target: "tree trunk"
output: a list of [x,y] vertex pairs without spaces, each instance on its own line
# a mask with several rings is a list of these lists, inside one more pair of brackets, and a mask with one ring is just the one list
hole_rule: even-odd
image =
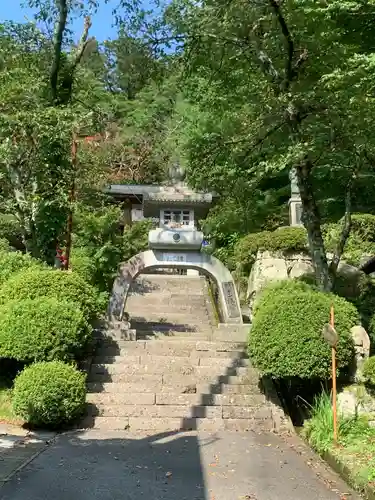
[[297,179],[303,208],[302,220],[308,234],[308,239],[312,262],[314,267],[317,284],[321,291],[328,292],[332,290],[332,281],[330,276],[328,263],[321,230],[321,221],[319,212],[314,195],[311,176],[312,162],[307,159],[296,166]]

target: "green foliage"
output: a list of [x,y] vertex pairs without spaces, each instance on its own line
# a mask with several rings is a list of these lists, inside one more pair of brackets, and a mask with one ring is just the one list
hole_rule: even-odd
[[365,381],[373,386],[375,386],[375,356],[371,356],[365,361],[362,374]]
[[311,418],[305,424],[303,430],[303,434],[313,448],[320,453],[323,453],[328,451],[332,445],[333,441],[333,421],[332,404],[330,395],[324,392],[316,398],[312,410]]
[[138,253],[147,249],[148,247],[148,234],[152,226],[152,221],[146,219],[144,220],[133,223],[131,227],[127,227],[124,229],[123,240],[123,261],[126,261]]
[[70,262],[70,266],[73,272],[79,275],[88,283],[95,285],[96,269],[94,261],[92,252],[89,248],[85,247],[81,247],[73,246],[71,253]]
[[74,236],[73,248],[71,261],[73,270],[76,270],[80,274],[90,283],[94,285],[101,291],[107,291],[111,288],[113,280],[117,273],[118,266],[122,259],[122,240],[119,228],[122,215],[120,208],[111,206],[96,208],[80,206],[75,215]]
[[[371,214],[352,214],[352,226],[351,233],[346,243],[343,256],[342,258],[349,263],[358,267],[363,256],[371,256],[375,254],[375,216]],[[342,226],[342,221],[340,221],[336,224],[326,224],[323,228],[324,239],[326,250],[330,252],[334,252],[338,241]]]
[[18,221],[14,216],[7,214],[0,214],[0,238],[6,239],[10,245],[18,249],[23,249],[22,238],[22,233],[20,225]]
[[[315,400],[312,410],[312,414],[310,419],[304,424],[303,434],[310,444],[318,453],[322,454],[330,450],[333,445],[333,420],[332,403],[330,395],[326,392],[322,392]],[[349,418],[344,418],[340,416],[339,419],[338,434],[342,442],[361,433],[368,434],[369,429],[368,424],[365,419]]]
[[4,238],[0,238],[0,252],[2,253],[6,253],[11,251],[12,249],[12,247],[10,247],[8,240]]
[[296,377],[304,379],[315,378],[324,380],[330,378],[331,362],[331,349],[322,337],[322,328],[329,320],[331,303],[335,308],[335,326],[339,336],[337,355],[339,373],[345,373],[353,359],[353,343],[350,333],[350,328],[359,322],[358,314],[354,306],[343,299],[332,294],[327,294],[314,290],[306,284],[299,281],[288,280],[272,284],[263,291],[256,305],[254,319],[249,338],[249,354],[256,366],[265,374],[275,378]]
[[71,366],[59,361],[35,363],[24,369],[15,381],[13,393],[13,404],[14,412],[29,423],[36,426],[46,426],[55,428],[72,422],[84,412],[86,391],[85,384],[85,375]]
[[352,214],[352,234],[357,236],[363,241],[375,242],[375,215],[371,214],[364,213],[360,214]]
[[358,490],[362,490],[367,484],[372,482],[375,476],[375,430],[369,426],[368,421],[363,417],[345,417],[338,414],[338,433],[339,445],[334,443],[333,426],[333,417],[331,399],[327,393],[323,392],[315,401],[312,410],[311,418],[305,422],[302,434],[316,451],[322,455],[329,451],[336,459],[350,474],[352,483]]
[[31,269],[37,270],[40,269],[44,269],[45,267],[42,263],[32,258],[29,254],[24,254],[18,251],[14,252],[6,252],[0,251],[0,286],[14,274],[23,271]]
[[374,339],[375,330],[373,330],[371,319],[373,317],[375,308],[375,283],[372,278],[357,270],[349,272],[346,270],[344,265],[343,269],[338,271],[335,280],[333,292],[351,302],[358,310],[361,316],[361,320],[365,328],[369,330],[370,336]]
[[90,339],[91,330],[81,311],[75,303],[71,303],[65,300],[60,300],[54,297],[40,297],[35,299],[26,299],[9,302],[0,308],[0,356],[6,358],[12,358],[22,362],[28,363],[36,361],[45,361],[60,360],[67,361],[80,358],[84,353]]
[[259,250],[287,253],[290,252],[307,252],[307,237],[306,232],[303,228],[295,227],[283,227],[272,232],[264,231],[260,233],[253,233],[243,237],[237,243],[234,248],[234,259],[236,263],[242,265],[245,271],[249,272]]
[[4,304],[9,301],[15,300],[32,299],[43,297],[54,297],[61,301],[68,301],[77,304],[82,311],[86,320],[91,321],[98,317],[104,306],[97,291],[80,276],[72,272],[56,270],[50,270],[30,269],[10,277],[3,285],[0,289],[0,304]]

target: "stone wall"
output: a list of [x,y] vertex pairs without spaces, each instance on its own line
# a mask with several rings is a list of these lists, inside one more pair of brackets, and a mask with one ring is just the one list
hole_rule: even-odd
[[361,384],[353,384],[342,389],[337,398],[339,413],[347,417],[359,416],[363,416],[368,419],[370,426],[375,427],[375,395],[373,391]]
[[259,251],[251,271],[248,283],[247,295],[246,297],[251,312],[257,296],[262,289],[268,284],[273,281],[297,278],[305,274],[309,274],[314,272],[311,260],[308,254],[298,253],[290,253],[286,254],[281,252]]
[[[268,284],[273,281],[292,279],[300,277],[304,275],[313,274],[314,270],[310,256],[306,253],[287,253],[279,252],[259,251],[251,271],[248,283],[246,298],[251,313],[257,296],[262,289]],[[362,273],[356,267],[349,265],[344,262],[340,262],[339,268],[339,272],[349,277],[350,275],[357,276]]]

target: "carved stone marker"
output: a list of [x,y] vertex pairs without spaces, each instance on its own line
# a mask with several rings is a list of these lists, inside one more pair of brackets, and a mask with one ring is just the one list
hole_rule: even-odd
[[223,282],[222,287],[223,285],[223,290],[225,301],[227,306],[228,314],[230,318],[237,317],[238,315],[238,307],[236,298],[236,294],[233,282]]

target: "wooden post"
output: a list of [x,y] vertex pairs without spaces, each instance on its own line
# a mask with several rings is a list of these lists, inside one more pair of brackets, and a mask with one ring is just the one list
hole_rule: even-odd
[[[336,345],[332,349],[332,396],[333,418],[334,441],[337,442],[338,437],[337,424],[337,398],[336,375]],[[334,308],[332,304],[330,312],[330,325],[334,330]]]

